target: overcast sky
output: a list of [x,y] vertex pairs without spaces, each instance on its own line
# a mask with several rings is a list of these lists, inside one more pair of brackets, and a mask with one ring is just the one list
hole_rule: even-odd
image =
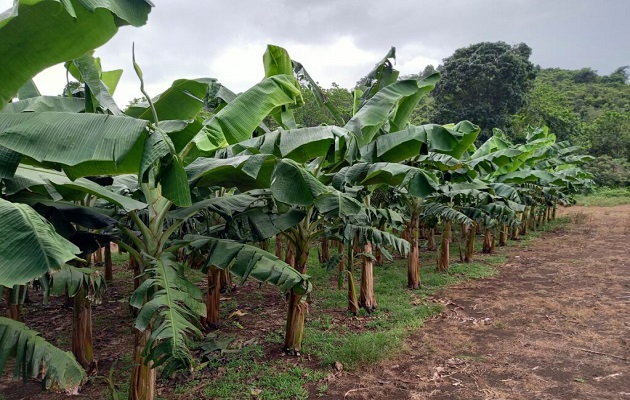
[[[334,82],[344,87],[351,87],[394,45],[397,49],[397,67],[403,74],[419,72],[428,64],[437,65],[459,48],[483,41],[503,41],[513,45],[525,41],[533,50],[531,61],[542,66],[575,69],[590,67],[602,74],[608,74],[618,67],[630,64],[630,0],[451,0],[431,1],[409,0],[234,0],[228,1],[154,0],[155,5],[146,26],[139,28],[125,27],[108,43],[96,51],[106,69],[125,69],[115,97],[120,106],[125,106],[130,99],[141,96],[131,64],[131,46],[135,41],[137,61],[142,67],[149,94],[153,96],[166,89],[173,80],[180,78],[214,77],[234,91],[244,91],[263,77],[262,56],[268,43],[284,46],[293,59],[301,62],[315,79],[327,88]],[[65,82],[65,75],[61,67],[41,73],[36,81],[44,94],[60,94]],[[0,0],[0,11],[10,7],[12,0]]]

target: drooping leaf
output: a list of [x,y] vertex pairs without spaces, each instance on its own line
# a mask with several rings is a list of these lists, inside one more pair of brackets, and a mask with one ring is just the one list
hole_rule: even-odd
[[297,293],[305,294],[312,288],[307,276],[300,273],[273,255],[254,246],[244,244],[233,241],[193,235],[188,235],[183,238],[194,248],[206,250],[208,257],[206,265],[213,265],[222,269],[229,268],[230,272],[244,280],[251,277],[261,282],[267,282],[279,287],[284,293],[293,290]]
[[0,113],[42,112],[48,111],[55,112],[81,113],[85,111],[85,99],[72,97],[50,96],[38,96],[15,102],[9,104],[2,109]]
[[35,208],[39,210],[40,207],[51,208],[56,210],[68,221],[89,229],[101,229],[115,225],[118,221],[110,216],[106,209],[95,207],[88,207],[68,202],[58,201],[48,201],[37,199],[34,203]]
[[18,91],[18,98],[21,100],[27,99],[29,98],[42,96],[39,90],[32,79],[29,79]]
[[280,201],[287,204],[294,205],[308,206],[313,204],[316,198],[325,193],[331,190],[316,178],[316,177],[293,161],[288,159],[282,159],[275,168],[271,183],[271,190],[275,198]]
[[182,207],[187,207],[192,205],[191,195],[186,172],[181,162],[178,157],[173,157],[169,162],[167,166],[160,171],[160,180],[162,187],[162,195],[171,201],[176,205]]
[[75,393],[86,378],[86,373],[73,356],[71,352],[65,352],[44,340],[39,333],[30,329],[23,323],[0,316],[0,375],[3,371],[9,357],[15,357],[16,363],[13,377],[34,378],[39,378],[43,371],[43,380],[46,388],[55,388],[63,390],[69,393]]
[[29,206],[23,204],[13,203],[0,199],[0,235],[3,239],[0,243],[0,285],[11,287],[15,285],[24,284],[47,273],[58,269],[68,261],[74,259],[80,251],[77,247],[56,233],[51,225]]
[[87,268],[79,268],[68,265],[64,265],[61,270],[52,275],[52,281],[51,294],[58,295],[66,294],[70,297],[75,297],[81,288],[85,289],[85,295],[93,304],[99,304],[106,287],[106,282],[104,278],[97,269]]
[[202,300],[202,294],[199,288],[185,278],[182,265],[176,262],[173,254],[166,253],[159,259],[151,260],[150,265],[145,271],[146,278],[131,296],[130,304],[140,310],[135,321],[135,327],[141,331],[151,328],[151,334],[147,342],[144,352],[147,362],[152,361],[154,369],[161,366],[163,376],[169,376],[176,371],[189,369],[192,363],[189,335],[201,336],[199,317],[205,315],[205,305]]
[[271,175],[275,165],[276,158],[270,155],[260,154],[261,155],[240,156],[223,159],[200,158],[190,164],[185,168],[190,184],[200,187],[205,187],[220,186],[229,188],[235,187],[242,191],[254,189],[268,188],[271,181]]
[[109,89],[101,79],[101,74],[96,65],[94,57],[90,54],[86,54],[81,57],[74,59],[73,61],[85,83],[89,88],[90,93],[96,100],[101,107],[110,111],[114,115],[121,116],[122,112],[114,101]]
[[116,193],[96,183],[84,178],[80,178],[74,181],[71,180],[61,172],[27,165],[22,164],[17,170],[12,180],[6,181],[6,190],[8,194],[14,194],[26,189],[33,190],[42,189],[39,193],[48,193],[53,200],[60,200],[64,198],[72,200],[79,200],[87,194],[91,194],[99,198],[101,198],[121,207],[127,211],[142,209],[146,207],[146,204],[125,196]]
[[0,145],[41,162],[57,163],[63,165],[67,174],[72,178],[94,175],[111,175],[138,172],[147,122],[133,118],[96,114],[84,114],[53,112],[38,113],[0,114]]
[[[174,81],[170,87],[165,91],[152,99],[159,121],[174,120],[193,120],[203,108],[205,98],[211,86],[218,85],[216,79],[208,78],[201,78],[197,79],[181,79]],[[130,107],[124,112],[129,116],[154,122],[152,111],[147,103],[140,103]]]

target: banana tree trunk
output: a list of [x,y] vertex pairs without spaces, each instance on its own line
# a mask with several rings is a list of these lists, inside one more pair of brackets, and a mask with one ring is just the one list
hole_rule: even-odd
[[157,371],[153,368],[150,361],[147,366],[145,359],[142,355],[151,333],[149,328],[142,332],[134,328],[134,335],[135,339],[133,357],[134,366],[132,370],[128,400],[154,400],[156,396],[156,383]]
[[465,223],[461,223],[460,226],[461,238],[464,239],[468,237],[469,229],[469,228]]
[[557,215],[557,206],[555,202],[553,205],[551,217],[551,220],[555,220]]
[[346,265],[348,259],[344,251],[344,245],[340,240],[337,244],[337,248],[338,254],[342,255],[338,265],[337,278],[337,285],[340,290],[343,288],[344,275],[347,268]]
[[14,289],[8,288],[4,288],[5,296],[5,302],[7,309],[7,317],[16,321],[23,322],[22,307],[19,301],[20,295],[19,290],[17,293]]
[[466,249],[464,257],[464,263],[471,263],[474,257],[475,243],[476,222],[473,222],[473,224],[468,230],[468,234],[466,240]]
[[277,233],[275,237],[275,254],[278,258],[282,259],[283,253],[283,237],[281,233]]
[[102,255],[103,255],[102,251],[102,247],[99,247],[92,255],[93,262],[95,266],[98,266],[103,260]]
[[319,255],[319,259],[320,263],[327,263],[330,259],[330,243],[328,239],[326,238],[322,238],[321,241],[321,250]]
[[531,208],[532,207],[525,207],[525,208],[521,216],[520,232],[520,235],[527,235],[528,231],[528,213],[530,212]]
[[435,251],[436,249],[435,233],[435,229],[436,228],[432,227],[428,229],[427,242],[427,250],[430,251]]
[[260,242],[259,243],[259,248],[265,251],[268,251],[269,249],[269,241],[270,240],[266,239]]
[[107,283],[109,283],[113,282],[113,265],[112,260],[111,249],[110,245],[106,245],[104,249],[104,255],[105,275],[105,279]]
[[305,317],[307,310],[307,305],[303,298],[303,296],[295,293],[292,290],[289,295],[288,311],[285,335],[284,348],[289,354],[300,355],[303,336]]
[[413,289],[418,289],[420,285],[419,259],[420,255],[419,248],[419,215],[414,213],[411,217],[411,220],[409,224],[409,229],[411,238],[410,245],[410,249],[408,257],[408,288]]
[[[289,297],[284,347],[289,354],[299,355],[301,351],[301,347],[303,336],[305,317],[307,310],[307,303],[304,301],[303,296],[296,293],[292,290]],[[288,242],[288,248],[293,250],[293,264],[289,264],[301,273],[306,273],[309,253],[309,238],[304,234],[308,230],[300,230],[299,243]]]
[[82,286],[74,296],[73,301],[73,323],[72,346],[72,351],[77,361],[83,368],[88,369],[93,366],[94,361],[93,356],[92,327],[91,303],[87,296],[86,288]]
[[138,261],[130,254],[129,253],[129,258],[128,262],[129,268],[133,273],[134,278],[133,279],[134,286],[134,290],[138,288],[141,282],[140,271],[141,273]]
[[205,317],[200,320],[205,329],[210,329],[218,325],[220,318],[220,303],[221,281],[221,270],[212,265],[208,266],[207,279],[207,283],[208,291],[206,295],[206,308],[207,312]]
[[484,237],[482,251],[484,254],[488,254],[492,253],[492,245],[493,235],[490,229],[486,227],[484,230]]
[[514,226],[511,228],[510,239],[511,240],[519,240],[519,228],[518,226]]
[[354,246],[347,245],[347,250],[345,258],[346,262],[346,271],[348,279],[348,311],[354,315],[357,315],[359,311],[359,302],[357,296],[356,283],[354,277]]
[[296,253],[295,245],[290,241],[288,241],[287,246],[287,248],[285,258],[285,262],[291,266],[295,266],[296,264],[296,256],[295,251]]
[[450,263],[450,245],[452,230],[452,221],[446,219],[443,223],[443,228],[440,252],[438,256],[438,271],[443,272],[449,271]]
[[232,276],[229,270],[227,269],[221,269],[219,273],[220,279],[220,293],[230,293],[233,287],[232,282]]
[[537,218],[536,217],[536,207],[532,206],[530,209],[529,222],[529,228],[533,231],[535,231],[537,229],[536,222]]
[[500,229],[499,242],[499,246],[506,246],[507,244],[508,232],[509,228],[507,224],[502,224]]
[[363,246],[362,267],[359,303],[359,307],[363,308],[369,313],[373,311],[377,308],[377,305],[374,293],[373,263],[371,256],[372,254],[372,246],[371,242],[367,241]]

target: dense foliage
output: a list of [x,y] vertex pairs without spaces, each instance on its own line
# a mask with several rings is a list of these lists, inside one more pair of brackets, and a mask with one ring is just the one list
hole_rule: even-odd
[[526,105],[515,117],[515,135],[519,137],[527,125],[547,125],[562,140],[568,140],[575,145],[579,145],[596,158],[589,168],[598,184],[609,186],[628,186],[630,154],[630,86],[628,82],[627,67],[620,67],[608,76],[601,76],[588,67],[580,70],[542,69],[538,72],[534,87],[527,97]]
[[535,76],[534,66],[529,60],[531,49],[524,43],[512,46],[502,42],[483,42],[456,50],[452,56],[443,60],[443,64],[439,69],[442,74],[442,78],[433,95],[436,101],[434,115],[436,122],[443,123],[465,119],[471,120],[482,127],[481,140],[489,138],[492,127],[506,130],[510,127],[512,115],[519,111],[532,84]]

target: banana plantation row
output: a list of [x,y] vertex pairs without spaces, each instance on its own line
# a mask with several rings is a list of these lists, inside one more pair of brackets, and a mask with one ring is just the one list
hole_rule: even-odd
[[[134,367],[129,399],[154,399],[157,369],[167,376],[193,364],[189,341],[218,322],[220,282],[229,275],[271,283],[287,294],[287,317],[284,350],[300,353],[308,293],[314,290],[307,274],[309,250],[318,242],[321,262],[337,272],[339,286],[347,285],[349,312],[377,309],[372,268],[394,252],[408,258],[408,288],[419,289],[419,232],[424,231],[431,245],[436,226],[442,230],[437,269],[448,271],[452,225],[459,226],[467,242],[462,260],[472,261],[476,231],[483,233],[484,251],[492,252],[496,235],[500,244],[555,216],[556,205],[567,202],[571,193],[591,182],[578,165],[588,159],[575,153],[580,150],[558,141],[546,128],[531,129],[524,144],[512,144],[500,131],[480,146],[474,146],[480,128],[466,120],[452,125],[411,125],[407,120],[421,98],[434,89],[439,73],[420,80],[398,80],[393,48],[364,79],[364,90],[354,90],[354,115],[345,122],[325,97],[300,63],[291,60],[285,49],[269,45],[263,59],[265,78],[238,96],[213,79],[177,79],[167,91],[153,98],[144,92],[141,67],[133,61],[146,101],[122,111],[111,98],[121,71],[103,71],[90,50],[108,40],[120,24],[142,25],[151,7],[143,2],[129,2],[125,7],[106,8],[96,1],[68,2],[54,24],[34,26],[40,16],[50,16],[50,1],[37,1],[27,6],[16,2],[15,12],[0,23],[2,69],[0,88],[0,237],[0,279],[12,318],[0,318],[0,372],[10,357],[15,357],[15,376],[43,377],[48,386],[76,392],[92,363],[91,304],[101,298],[109,276],[86,264],[92,253],[114,241],[129,254],[134,270],[134,291],[130,301],[135,317]],[[67,296],[74,304],[72,353],[57,349],[23,324],[20,306],[34,280],[49,294]],[[64,96],[41,96],[30,77],[47,66],[65,60],[68,73],[81,83],[81,89]],[[293,110],[302,104],[300,85],[308,86],[339,122],[337,126],[299,127],[294,123]],[[27,32],[50,44],[53,50],[19,55],[9,52]],[[205,293],[185,277],[183,259],[202,260],[202,270],[208,277]],[[79,21],[84,39],[69,45],[58,40],[60,30]],[[254,245],[275,238],[276,256]],[[331,241],[339,251],[331,257]]]

